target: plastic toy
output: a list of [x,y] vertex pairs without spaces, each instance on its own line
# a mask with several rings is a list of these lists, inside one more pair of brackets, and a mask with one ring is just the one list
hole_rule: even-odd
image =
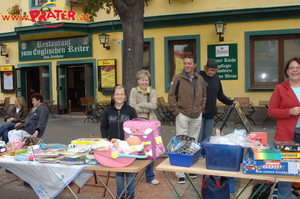
[[[149,157],[146,155],[139,155],[137,154],[143,149],[138,147],[142,145],[141,141],[138,137],[134,136],[132,136],[136,138],[130,138],[125,141],[120,140],[116,139],[112,139],[112,146],[108,147],[108,149],[106,150],[94,150],[94,155],[97,161],[102,165],[110,167],[124,167],[130,165],[137,158],[144,158],[142,159]],[[135,150],[137,146],[138,150]],[[125,154],[124,151],[127,153],[129,154]]]

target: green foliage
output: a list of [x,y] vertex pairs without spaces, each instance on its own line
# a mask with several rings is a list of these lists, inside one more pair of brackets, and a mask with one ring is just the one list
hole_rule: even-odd
[[22,11],[22,10],[18,4],[15,4],[15,5],[11,7],[7,10],[8,14],[15,15],[20,15]]
[[90,22],[94,22],[94,17],[97,17],[97,13],[100,9],[104,10],[107,14],[111,14],[113,12],[115,17],[116,15],[117,17],[118,13],[114,5],[113,4],[112,0],[76,0],[79,2],[77,3],[82,3],[85,5],[83,9],[83,11],[85,14],[89,14],[89,18]]

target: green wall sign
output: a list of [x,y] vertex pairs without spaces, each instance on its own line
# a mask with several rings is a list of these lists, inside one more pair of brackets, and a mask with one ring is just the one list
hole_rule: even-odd
[[19,61],[45,60],[52,59],[78,58],[79,57],[92,57],[92,38],[90,34],[88,36],[68,38],[63,38],[47,40],[25,41],[19,42]]
[[218,63],[218,70],[217,74],[221,80],[236,80],[238,79],[237,60],[237,44],[224,44],[220,45],[208,45],[208,59],[216,59]]

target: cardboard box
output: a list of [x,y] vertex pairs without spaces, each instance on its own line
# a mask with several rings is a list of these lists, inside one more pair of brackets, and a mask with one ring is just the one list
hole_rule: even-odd
[[243,162],[243,173],[248,174],[259,174],[280,175],[300,175],[299,168],[300,170],[300,160],[295,159],[295,160],[266,160],[254,160],[252,150],[250,149],[249,148],[245,155]]
[[215,170],[234,171],[238,171],[240,170],[240,166],[243,160],[243,154],[244,148],[239,145],[216,144],[209,143],[210,139],[210,137],[209,137],[205,139],[205,140],[201,142],[201,146],[204,148],[206,156],[205,158],[206,160],[206,168],[209,169]]
[[268,145],[267,146],[271,148],[263,149],[259,149],[251,148],[252,152],[253,152],[253,156],[254,160],[282,160],[281,153],[277,150],[268,142],[267,141]]
[[276,149],[279,149],[285,151],[300,151],[300,144],[297,143],[293,141],[274,141],[274,145]]
[[300,159],[300,152],[291,152],[279,150],[277,150],[281,153],[282,159]]
[[266,146],[267,144],[267,133],[265,132],[250,132],[250,136],[249,136],[251,140],[258,140],[260,141],[262,145]]

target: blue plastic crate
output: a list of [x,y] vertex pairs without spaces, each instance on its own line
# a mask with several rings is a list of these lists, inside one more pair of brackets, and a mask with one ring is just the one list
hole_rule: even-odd
[[193,155],[185,154],[174,153],[170,152],[166,152],[169,156],[170,164],[174,166],[180,166],[189,167],[191,166],[199,160],[200,150],[198,152]]
[[204,148],[206,156],[205,158],[206,160],[206,168],[209,169],[214,170],[235,171],[239,171],[241,163],[242,163],[244,150],[242,149],[244,148],[239,145],[233,145],[219,144],[215,144],[209,143],[210,139],[210,137],[209,137],[205,139],[205,140],[201,142],[201,146]]

